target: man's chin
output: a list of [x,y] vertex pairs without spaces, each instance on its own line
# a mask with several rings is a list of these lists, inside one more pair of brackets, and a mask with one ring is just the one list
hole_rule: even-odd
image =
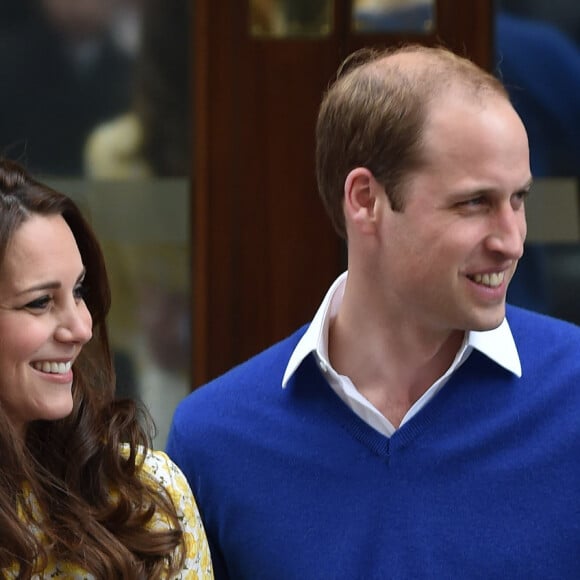
[[504,302],[492,308],[478,309],[472,313],[471,320],[470,319],[471,324],[469,330],[477,331],[481,332],[493,330],[499,327],[505,319],[506,311],[506,306]]

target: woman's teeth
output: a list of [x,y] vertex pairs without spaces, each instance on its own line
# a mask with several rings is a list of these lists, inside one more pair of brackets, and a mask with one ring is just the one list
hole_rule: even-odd
[[41,361],[43,362],[36,362],[32,363],[33,368],[42,372],[46,373],[59,374],[63,374],[67,373],[70,369],[72,365],[71,361],[64,363],[60,362]]
[[491,287],[497,287],[502,284],[505,276],[505,272],[498,272],[500,273],[482,274],[475,274],[472,278],[476,283]]

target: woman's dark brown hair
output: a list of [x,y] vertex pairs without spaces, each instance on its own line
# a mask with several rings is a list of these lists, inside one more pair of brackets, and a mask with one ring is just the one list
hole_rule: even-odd
[[[141,473],[143,452],[150,447],[151,438],[146,426],[152,424],[147,414],[130,399],[115,400],[115,379],[105,321],[110,305],[110,293],[104,260],[98,241],[76,204],[68,197],[34,180],[16,163],[0,159],[0,266],[15,230],[32,215],[62,215],[73,233],[86,269],[86,288],[85,301],[93,319],[93,338],[84,348],[74,364],[73,412],[65,418],[54,421],[36,421],[29,424],[25,441],[14,431],[0,404],[0,572],[17,563],[21,578],[29,578],[35,573],[41,574],[49,553],[58,560],[78,564],[100,579],[166,578],[181,569],[185,552],[183,536],[174,506],[164,491],[153,487]],[[155,532],[146,528],[154,516],[169,522],[170,529]],[[37,500],[42,516],[34,513],[26,499],[30,493]],[[40,543],[33,527],[40,529],[45,539]]]

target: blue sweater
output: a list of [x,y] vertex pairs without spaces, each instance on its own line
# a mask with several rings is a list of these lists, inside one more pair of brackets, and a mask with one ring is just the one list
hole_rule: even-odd
[[197,499],[208,534],[217,578],[282,580],[323,579],[580,579],[580,328],[510,306],[507,316],[520,354],[524,374],[520,380],[476,351],[431,402],[389,439],[379,434],[350,411],[326,383],[312,357],[306,359],[285,390],[280,383],[288,358],[304,329],[192,393],[177,408],[168,443],[168,453],[187,475]]

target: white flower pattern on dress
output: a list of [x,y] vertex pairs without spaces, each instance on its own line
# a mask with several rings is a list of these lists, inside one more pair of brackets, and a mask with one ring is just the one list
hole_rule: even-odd
[[[149,477],[155,486],[159,485],[166,490],[176,510],[184,535],[186,551],[184,565],[181,572],[173,576],[171,580],[210,580],[214,579],[208,543],[196,502],[187,480],[175,463],[163,451],[150,451],[145,455],[142,473],[144,477]],[[74,563],[66,562],[57,562],[49,556],[49,561],[44,571],[33,576],[34,580],[54,578],[77,580],[95,580],[94,576]],[[150,529],[160,529],[168,527],[168,522],[157,514],[150,524]],[[25,487],[23,493],[32,506],[34,514],[41,517],[39,507],[35,499]],[[5,578],[16,578],[18,570],[17,565],[7,570],[0,571]],[[120,452],[124,455],[128,455],[128,447],[124,446]],[[37,536],[42,537],[37,527]]]

